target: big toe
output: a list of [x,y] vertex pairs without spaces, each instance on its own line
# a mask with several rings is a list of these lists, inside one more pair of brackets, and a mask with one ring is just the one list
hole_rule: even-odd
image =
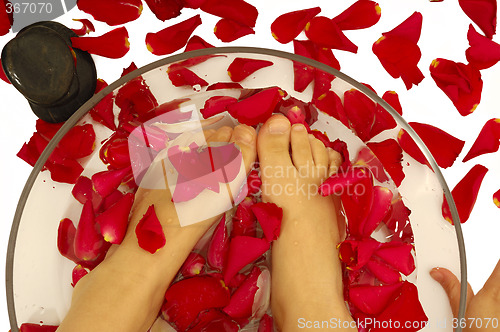
[[274,115],[261,127],[257,141],[257,148],[261,169],[267,166],[273,166],[277,165],[284,166],[292,166],[289,150],[290,146],[290,137],[291,125],[288,119],[282,115]]
[[230,142],[235,143],[239,147],[242,154],[243,160],[247,174],[251,169],[256,159],[257,154],[256,143],[257,134],[253,127],[242,124],[235,127],[232,133],[231,137]]

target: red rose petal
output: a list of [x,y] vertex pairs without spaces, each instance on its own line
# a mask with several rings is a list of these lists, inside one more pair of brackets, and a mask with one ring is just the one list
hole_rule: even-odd
[[473,26],[470,24],[467,36],[469,43],[470,47],[466,51],[466,56],[467,60],[477,68],[481,70],[486,69],[496,64],[500,59],[500,45],[492,40],[477,33]]
[[65,218],[60,221],[58,228],[57,246],[59,251],[61,255],[75,262],[79,260],[76,255],[74,249],[74,243],[75,239],[76,229],[72,221],[67,218]]
[[189,328],[186,332],[217,332],[221,331],[228,332],[237,332],[240,330],[239,325],[226,314],[218,309],[212,308],[200,312],[195,321],[191,324]]
[[206,100],[204,106],[200,111],[202,115],[205,119],[221,113],[226,111],[226,106],[236,103],[238,99],[233,97],[227,96],[213,96]]
[[204,4],[206,0],[180,0],[180,1],[186,9],[187,8],[198,9]]
[[79,264],[75,266],[72,271],[72,284],[71,282],[72,287],[75,287],[79,280],[88,274],[88,270],[81,265]]
[[334,91],[329,90],[324,94],[320,96],[316,99],[314,101],[315,106],[320,110],[340,121],[347,127],[349,126],[349,121],[345,112],[344,107],[340,98]]
[[22,332],[55,332],[58,328],[60,326],[46,325],[40,325],[40,323],[35,324],[29,323],[23,323],[20,327],[19,331]]
[[327,92],[331,90],[332,86],[332,82],[334,79],[336,77],[329,73],[316,69],[314,73],[314,81],[313,98],[313,102],[318,98]]
[[264,60],[253,59],[247,58],[242,58],[237,57],[233,61],[229,66],[227,70],[229,76],[233,82],[240,82],[247,77],[256,71],[262,68],[268,67],[273,65],[273,62]]
[[500,190],[496,191],[493,195],[493,201],[495,205],[499,208],[500,208]]
[[135,231],[138,241],[139,246],[143,249],[153,254],[155,253],[165,245],[166,241],[162,226],[156,214],[155,210],[154,205],[151,205],[141,219],[137,225]]
[[370,259],[374,253],[381,245],[381,243],[371,238],[366,238],[362,240],[354,240],[348,238],[348,239],[340,243],[338,250],[339,250],[339,257],[342,262],[346,264],[347,268],[350,270],[358,270],[365,266],[365,265]]
[[13,14],[11,13],[12,14],[7,13],[6,2],[4,1],[0,1],[0,36],[7,34],[10,30],[12,23],[13,23],[11,17],[8,17]]
[[401,280],[401,274],[397,270],[390,266],[380,259],[375,256],[373,256],[366,264],[367,269],[379,280],[384,283],[391,285],[397,283]]
[[402,283],[398,283],[393,285],[377,286],[354,286],[349,288],[349,301],[358,308],[358,309],[367,314],[374,315],[380,314],[389,304],[393,298],[395,293],[402,287]]
[[401,115],[403,114],[402,108],[399,99],[398,94],[394,91],[387,91],[383,94],[382,99],[385,101],[395,110]]
[[209,48],[213,48],[214,46],[210,44],[197,35],[193,35],[188,41],[186,45],[186,47],[184,51],[186,52],[199,49]]
[[246,236],[236,236],[231,239],[229,252],[228,255],[227,265],[224,272],[224,281],[228,282],[244,267],[248,264],[251,263],[257,259],[269,249],[270,245],[266,239],[262,239]]
[[[298,92],[303,92],[307,87],[314,79],[315,72],[315,68],[311,66],[305,65],[300,62],[295,61],[293,62],[294,76],[294,90]],[[298,55],[304,56],[309,58],[314,59],[315,55],[315,48],[313,43],[309,40],[303,41],[295,40],[293,41],[294,49],[294,53]]]
[[[478,164],[471,168],[471,169],[454,188],[451,193],[455,202],[461,223],[465,223],[469,217],[475,204],[480,187],[485,175],[489,170],[485,167]],[[444,218],[449,222],[453,224],[453,220],[451,214],[448,204],[445,198],[443,197],[442,213]]]
[[306,25],[305,30],[306,36],[313,42],[318,45],[328,48],[348,51],[353,53],[357,53],[357,46],[355,45],[349,40],[332,20],[323,16],[316,16]]
[[41,136],[47,140],[51,140],[64,123],[49,123],[40,119],[36,119],[36,130]]
[[92,261],[98,258],[102,254],[102,250],[105,246],[103,237],[98,230],[92,205],[91,201],[87,201],[84,205],[82,211],[75,235],[74,248],[75,253],[78,258],[84,261]]
[[149,112],[157,107],[158,103],[155,97],[141,76],[135,78],[128,82],[118,90],[118,92],[115,97],[115,103],[121,110],[119,116],[119,120],[120,124],[134,119],[137,115],[141,116]]
[[375,119],[376,104],[364,94],[356,89],[352,89],[344,92],[344,109],[350,124],[350,126],[361,140],[368,141],[371,137],[371,132]]
[[236,40],[244,36],[251,34],[255,34],[255,31],[251,27],[244,25],[232,20],[222,18],[224,19],[219,20],[214,28],[214,32],[216,37],[223,42],[231,42]]
[[419,41],[420,36],[422,27],[422,18],[423,20],[422,14],[418,12],[414,12],[413,14],[400,24],[396,27],[390,31],[383,33],[383,36],[390,37],[399,37],[404,38],[409,40],[415,44]]
[[471,159],[486,153],[490,153],[498,151],[500,144],[500,118],[494,118],[487,121],[484,125],[474,143],[465,157],[464,156],[463,163]]
[[374,254],[381,258],[387,263],[402,273],[407,276],[412,273],[415,269],[415,264],[414,259],[411,252],[412,252],[413,246],[410,244],[403,243],[401,242],[394,241],[390,242],[383,243],[381,247]]
[[229,304],[223,308],[223,311],[233,318],[238,320],[245,319],[245,320],[249,319],[252,314],[252,306],[254,302],[254,298],[256,293],[259,288],[257,285],[257,282],[262,271],[257,267],[255,265],[247,277],[240,286],[232,295]]
[[403,150],[408,154],[414,159],[420,163],[424,165],[430,166],[426,158],[416,143],[404,129],[401,129],[398,134],[397,140]]
[[299,10],[283,14],[276,18],[271,25],[271,32],[273,37],[279,42],[283,44],[289,43],[297,37],[304,29],[306,25],[310,20],[321,12],[321,7],[314,7],[312,8]]
[[86,19],[73,19],[73,21],[78,21],[82,23],[82,28],[80,29],[71,29],[73,32],[79,36],[83,36],[90,33],[91,32],[95,32],[95,30],[94,26],[90,20]]
[[256,225],[257,221],[255,216],[251,208],[254,203],[251,197],[246,197],[238,206],[232,220],[232,227],[231,237],[240,236],[245,236],[256,237]]
[[148,33],[146,36],[146,44],[149,51],[156,55],[163,55],[170,54],[180,49],[186,45],[190,37],[194,31],[202,22],[200,15],[196,15],[192,17],[174,25],[168,27],[155,33]]
[[359,152],[355,162],[355,166],[359,166],[363,167],[368,168],[374,177],[380,182],[385,182],[389,180],[389,178],[386,173],[383,165],[381,161],[376,157],[374,152],[368,147],[363,147]]
[[464,116],[471,114],[480,103],[483,83],[481,78],[481,74],[477,68],[469,64],[467,65],[449,60],[438,58],[433,60],[430,66],[430,73],[436,84],[450,99],[461,115]]
[[218,82],[208,86],[206,91],[211,91],[221,89],[243,89],[243,88],[239,83],[229,82]]
[[[372,150],[376,157],[382,164],[384,168],[391,177],[394,182],[398,188],[405,176],[401,162],[402,162],[402,150],[400,146],[396,140],[392,139],[388,139],[381,142],[371,143],[367,143],[368,148]],[[378,177],[375,175],[376,179]],[[381,172],[377,172],[378,174]]]
[[115,244],[120,244],[124,237],[128,226],[129,216],[134,200],[134,194],[130,193],[126,194],[118,201],[96,217],[96,223],[100,225],[100,230],[105,241]]
[[258,15],[257,9],[252,5],[242,0],[207,0],[201,5],[200,9],[207,13],[229,20],[233,21],[245,26],[251,27],[255,27],[256,20]]
[[186,331],[191,324],[202,311],[212,308],[221,308],[226,306],[229,302],[230,298],[230,294],[228,289],[220,279],[206,275],[202,275],[184,279],[174,283],[168,288],[165,294],[165,301],[162,307],[162,315],[165,320],[175,325],[180,331]]
[[86,51],[92,54],[115,59],[123,57],[127,54],[130,48],[130,44],[128,40],[128,31],[124,26],[110,31],[98,37],[72,37],[71,40],[73,47]]
[[204,86],[208,86],[208,82],[207,82],[201,78],[188,68],[180,66],[174,64],[174,65],[169,66],[168,71],[167,69],[168,76],[174,86],[179,87],[185,86],[189,86],[194,87],[192,86],[198,85],[202,87]]
[[359,0],[345,10],[340,14],[331,20],[342,30],[346,30],[363,29],[368,28],[376,24],[379,20],[381,16],[381,11],[380,6],[376,2],[369,0]]
[[109,165],[108,169],[118,169],[125,168],[131,165],[131,161],[129,151],[129,143],[127,138],[123,137],[125,135],[117,135],[116,133],[111,136],[101,148],[99,152],[100,157],[103,162],[104,163]]
[[91,179],[84,176],[80,176],[77,180],[72,190],[72,194],[75,198],[77,200],[83,205],[87,200],[91,200],[93,205],[94,211],[97,211],[103,202],[102,197],[98,193],[94,191]]
[[[366,168],[362,167],[353,167],[348,171],[334,174],[322,183],[319,188],[319,192],[324,196],[335,194],[341,194],[346,192],[357,184],[363,182],[367,179],[371,180],[371,173]],[[352,190],[348,191],[352,193]]]
[[180,269],[180,273],[185,277],[191,277],[202,274],[204,272],[205,268],[205,264],[206,262],[204,257],[200,254],[196,252],[191,252],[188,256],[186,260]]
[[396,240],[400,240],[405,243],[413,243],[413,232],[409,220],[409,216],[412,212],[405,205],[400,194],[396,195],[391,204],[391,209],[383,220],[386,226],[394,233],[390,236]]
[[[116,130],[116,126],[114,121],[115,117],[113,111],[113,100],[114,98],[113,93],[109,93],[109,94],[103,97],[100,102],[91,109],[89,113],[94,120],[104,125],[112,130]],[[95,93],[97,93],[109,85],[102,79],[98,79]]]
[[131,168],[127,167],[122,169],[114,170],[101,171],[92,175],[92,182],[95,189],[102,197],[105,197],[112,193],[123,181],[126,176],[131,172]]
[[249,195],[254,195],[258,194],[261,189],[262,181],[257,170],[256,171],[255,169],[251,171],[247,177],[248,196]]
[[43,137],[38,133],[36,131],[30,139],[28,143],[24,143],[17,155],[19,158],[25,161],[32,166],[35,166],[36,162],[47,145],[49,141]]
[[129,64],[129,67],[123,69],[121,76],[122,77],[135,70],[138,69],[135,63],[134,62],[131,62],[130,66]]
[[141,0],[108,0],[104,1],[100,0],[78,0],[77,5],[80,10],[93,16],[96,20],[104,22],[111,26],[123,24],[137,19],[141,14],[143,8]]
[[151,10],[159,20],[164,21],[179,16],[181,13],[181,9],[183,8],[182,1],[174,0],[145,0],[146,3]]
[[208,247],[207,256],[207,261],[210,266],[211,267],[217,270],[222,271],[223,267],[226,265],[229,247],[229,238],[227,229],[225,224],[226,220],[225,215],[223,216],[215,229],[213,233]]
[[[241,123],[252,126],[265,122],[272,114],[277,104],[283,99],[283,93],[281,89],[277,87],[270,87],[272,88],[267,88],[259,92],[236,103],[226,106],[226,108],[230,114],[234,117]],[[255,105],[259,105],[259,107],[255,109]]]
[[[4,71],[3,66],[0,65],[0,79],[9,84],[11,84],[11,83],[7,77]],[[0,58],[0,62],[1,64],[1,60]]]
[[[428,319],[420,303],[418,296],[418,291],[415,285],[406,281],[404,281],[396,298],[391,300],[388,305],[381,314],[376,317],[377,321],[382,322],[388,322],[390,319],[393,323],[393,326],[405,326],[405,331],[415,332],[421,329],[423,324],[428,321]],[[371,330],[372,332],[391,331],[396,331],[401,330],[396,328],[390,329],[382,328],[378,326],[374,326]],[[418,326],[416,328],[414,322],[419,322]]]
[[283,214],[283,210],[275,204],[271,203],[266,203],[260,202],[251,206],[252,212],[253,212],[262,228],[264,235],[268,242],[271,242],[278,239],[280,233]]
[[92,124],[85,124],[83,125],[75,126],[70,129],[60,141],[57,146],[58,153],[63,157],[71,159],[77,159],[85,157],[90,155],[93,151],[95,144],[95,133]]
[[496,0],[458,0],[459,4],[462,9],[467,16],[475,23],[476,23],[490,40],[496,32],[497,16],[496,18],[497,10],[497,4]]
[[[58,157],[54,157],[54,152],[44,166],[50,171],[52,180],[57,182],[75,184],[80,175],[83,171],[83,167],[75,160],[71,159],[66,159]],[[57,152],[57,150],[54,151]]]
[[315,57],[315,61],[316,60],[338,70],[340,70],[341,69],[339,61],[336,58],[333,53],[331,49],[327,48],[322,48],[318,47],[316,51]]
[[318,117],[318,113],[315,107],[313,107],[311,103],[306,103],[294,97],[290,97],[280,103],[274,113],[280,113],[286,116],[292,124],[299,123],[303,124],[307,127],[314,124],[316,122]]
[[270,316],[266,314],[260,319],[258,330],[257,332],[272,332],[274,331],[273,322],[273,318]]
[[387,188],[379,186],[374,186],[372,194],[372,204],[370,208],[370,212],[360,226],[359,233],[366,236],[370,236],[375,230],[388,213],[391,207],[392,197],[393,199],[393,193]]

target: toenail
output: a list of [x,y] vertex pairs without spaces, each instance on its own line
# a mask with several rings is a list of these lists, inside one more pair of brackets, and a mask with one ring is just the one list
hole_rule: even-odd
[[293,126],[293,130],[296,131],[300,132],[301,131],[305,131],[305,129],[306,129],[304,125],[300,124],[294,124]]
[[240,141],[247,144],[251,143],[253,139],[253,133],[248,129],[243,127],[238,130],[237,136]]
[[286,132],[289,128],[289,121],[285,118],[280,117],[278,118],[272,119],[269,124],[269,132],[271,133],[278,134],[282,134]]

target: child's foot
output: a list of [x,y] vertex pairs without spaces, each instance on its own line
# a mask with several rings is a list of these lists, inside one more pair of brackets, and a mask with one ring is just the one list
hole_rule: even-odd
[[340,155],[326,148],[319,140],[308,134],[304,126],[298,124],[291,127],[290,123],[284,116],[275,115],[264,124],[259,132],[257,145],[262,177],[262,196],[264,201],[275,203],[283,209],[283,220],[279,239],[274,242],[272,250],[272,311],[279,328],[285,331],[299,330],[301,322],[316,321],[328,321],[332,318],[351,320],[343,299],[341,269],[336,247],[340,240],[335,205],[332,197],[323,197],[318,194],[318,186],[331,174],[335,172],[341,161]]

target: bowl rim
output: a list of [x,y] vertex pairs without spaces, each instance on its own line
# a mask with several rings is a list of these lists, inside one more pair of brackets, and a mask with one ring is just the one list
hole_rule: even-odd
[[[401,115],[373,91],[366,86],[338,70],[315,60],[288,52],[265,48],[236,46],[238,47],[217,47],[195,50],[165,57],[135,70],[121,77],[94,95],[69,118],[50,141],[42,153],[32,170],[21,193],[14,216],[8,243],[6,262],[6,286],[7,306],[11,328],[13,332],[19,331],[14,302],[13,272],[16,240],[23,211],[33,185],[44,164],[59,142],[70,129],[86,114],[107,95],[132,79],[159,67],[194,57],[226,53],[232,54],[241,53],[264,55],[287,59],[305,64],[314,67],[337,77],[350,84],[383,107],[410,136],[415,142],[426,158],[437,177],[449,206],[454,224],[458,244],[460,265],[460,278],[461,282],[458,320],[463,319],[465,313],[467,290],[467,268],[465,246],[459,215],[452,194],[437,163],[423,141]],[[457,331],[461,332],[462,328],[458,326]]]

